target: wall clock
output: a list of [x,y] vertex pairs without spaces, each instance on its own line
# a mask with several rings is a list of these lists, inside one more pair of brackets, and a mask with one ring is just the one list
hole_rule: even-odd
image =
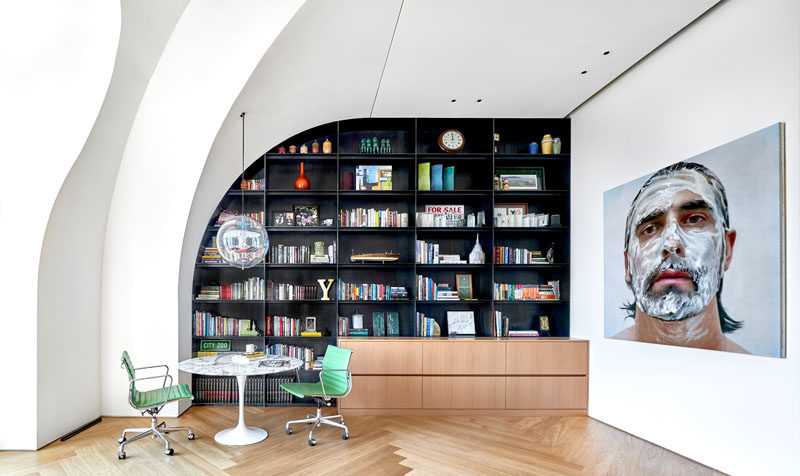
[[462,132],[454,129],[448,129],[441,133],[438,138],[438,144],[443,151],[448,152],[459,152],[465,147],[465,138]]

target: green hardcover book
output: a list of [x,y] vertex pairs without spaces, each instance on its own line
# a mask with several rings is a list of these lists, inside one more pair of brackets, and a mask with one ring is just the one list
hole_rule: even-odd
[[399,312],[387,312],[387,336],[391,336],[395,337],[399,336]]
[[368,336],[369,334],[367,329],[351,329],[350,332],[350,336]]
[[385,318],[383,312],[373,312],[372,317],[373,335],[377,337],[378,336],[385,336]]
[[418,164],[418,190],[430,190],[430,162],[424,162]]

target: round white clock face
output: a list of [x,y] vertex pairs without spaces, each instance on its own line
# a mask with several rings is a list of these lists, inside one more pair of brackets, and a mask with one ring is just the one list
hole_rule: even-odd
[[464,145],[464,138],[463,134],[458,131],[454,130],[446,130],[442,135],[440,141],[442,146],[445,150],[454,151],[460,150]]

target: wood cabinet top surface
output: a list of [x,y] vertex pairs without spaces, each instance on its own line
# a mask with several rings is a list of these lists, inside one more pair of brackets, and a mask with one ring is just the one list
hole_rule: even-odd
[[418,341],[423,342],[463,342],[486,341],[511,342],[541,342],[545,343],[550,342],[590,342],[586,339],[559,337],[516,337],[512,338],[494,337],[471,337],[467,338],[463,337],[393,337],[349,336],[338,336],[339,342],[354,341],[385,342],[391,342],[395,341],[402,342]]

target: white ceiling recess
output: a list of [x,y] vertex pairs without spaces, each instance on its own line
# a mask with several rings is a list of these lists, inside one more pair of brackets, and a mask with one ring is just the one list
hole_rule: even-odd
[[563,117],[580,104],[719,1],[717,0],[603,0],[558,1],[540,0],[504,0],[467,2],[455,0],[404,0],[373,112],[376,117],[406,116],[429,117]]

